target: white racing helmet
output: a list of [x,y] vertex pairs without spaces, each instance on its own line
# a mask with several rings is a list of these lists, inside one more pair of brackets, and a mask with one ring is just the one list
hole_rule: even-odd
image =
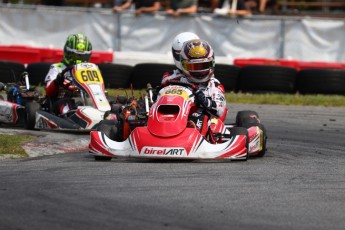
[[182,68],[180,60],[180,54],[183,44],[187,41],[195,39],[199,39],[199,37],[195,34],[191,32],[185,32],[178,34],[174,39],[172,45],[172,53],[174,60],[175,65],[178,69],[182,70]]

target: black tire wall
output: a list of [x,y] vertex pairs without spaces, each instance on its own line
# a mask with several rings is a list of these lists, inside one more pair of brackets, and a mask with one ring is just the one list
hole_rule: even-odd
[[[323,68],[303,69],[298,71],[293,68],[282,66],[256,65],[252,65],[241,67],[224,64],[216,64],[215,71],[215,76],[224,86],[226,91],[259,92],[293,93],[298,92],[302,94],[336,94],[345,95],[345,69],[331,69]],[[122,64],[108,63],[100,63],[98,65],[103,76],[106,88],[130,88],[130,84],[133,84],[134,89],[143,89],[147,87],[147,83],[151,83],[153,87],[160,85],[163,74],[177,68],[172,64],[143,63],[132,66]],[[25,70],[29,73],[30,84],[35,85],[44,84],[45,77],[52,63],[47,62],[29,63],[25,69],[25,65],[17,62],[0,60],[0,82],[7,83],[11,83],[16,82]]]
[[136,64],[135,66],[132,73],[131,80],[134,89],[146,89],[147,85],[147,83],[151,83],[153,87],[161,85],[161,81],[164,73],[172,71],[177,68],[172,64],[160,64],[146,63]]
[[299,72],[297,76],[296,87],[298,92],[302,94],[345,94],[345,69],[304,69]]
[[44,81],[46,76],[49,71],[50,67],[53,63],[49,62],[39,62],[35,63],[31,63],[27,65],[26,70],[28,72],[30,84],[33,85],[44,85]]
[[102,74],[104,82],[106,88],[129,88],[130,84],[130,78],[133,70],[133,66],[121,64],[109,63],[99,63],[98,66]]
[[11,83],[16,82],[18,81],[21,74],[25,71],[25,67],[24,64],[17,62],[10,61],[6,61],[0,60],[0,82],[5,83]]
[[231,91],[235,91],[236,89],[238,77],[240,69],[240,67],[232,65],[220,64],[216,64],[215,67],[215,78],[217,78],[221,83],[224,87],[226,92]]
[[270,92],[291,93],[295,93],[295,83],[297,72],[297,70],[293,68],[281,66],[257,65],[249,65],[241,68],[238,81],[238,91],[247,92]]

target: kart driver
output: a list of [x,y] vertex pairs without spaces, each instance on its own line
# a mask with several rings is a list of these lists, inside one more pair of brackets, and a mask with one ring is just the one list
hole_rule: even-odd
[[[162,85],[164,85],[170,81],[181,81],[179,82],[194,84],[196,87],[194,102],[196,103],[197,107],[196,111],[190,115],[189,126],[195,126],[198,128],[202,135],[205,135],[209,126],[209,117],[212,116],[219,117],[223,122],[225,118],[227,110],[226,107],[226,102],[224,94],[224,87],[214,75],[214,71],[215,65],[213,49],[207,41],[199,39],[194,39],[185,41],[181,49],[179,61],[175,59],[175,64],[178,69],[177,69],[170,73],[165,73],[162,80]],[[173,49],[173,56],[174,54],[174,47]]]
[[66,81],[71,77],[69,70],[63,75],[61,74],[63,70],[77,64],[84,62],[89,62],[91,56],[92,50],[92,46],[90,41],[85,35],[81,34],[72,34],[67,37],[66,42],[64,46],[64,54],[63,58],[61,62],[52,64],[49,71],[46,76],[45,81],[45,87],[46,95],[51,99],[52,105],[52,112],[58,115],[64,115],[70,110],[76,108],[73,99],[72,101],[73,91],[73,86],[70,81]]

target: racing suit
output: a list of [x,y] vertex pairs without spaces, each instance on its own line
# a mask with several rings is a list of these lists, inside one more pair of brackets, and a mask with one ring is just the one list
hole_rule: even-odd
[[227,113],[226,102],[224,94],[224,86],[213,75],[207,82],[203,83],[195,84],[189,81],[179,69],[173,70],[175,71],[164,73],[161,84],[163,85],[170,81],[179,81],[183,83],[187,83],[194,84],[197,89],[195,95],[195,100],[197,105],[199,104],[195,112],[190,115],[189,120],[192,121],[203,135],[206,134],[208,128],[210,124],[209,122],[211,116],[220,118],[224,122]]
[[52,112],[58,115],[63,115],[72,109],[77,108],[73,100],[72,101],[73,91],[70,89],[74,86],[70,81],[68,82],[64,80],[71,77],[70,71],[67,71],[62,77],[61,75],[62,71],[68,67],[64,63],[60,62],[61,63],[56,63],[52,64],[45,78],[45,89],[47,97],[51,100],[52,104]]

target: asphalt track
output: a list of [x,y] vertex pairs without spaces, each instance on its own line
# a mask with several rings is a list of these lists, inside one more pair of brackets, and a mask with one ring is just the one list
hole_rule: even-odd
[[[245,162],[164,162],[117,159],[109,162],[96,162],[87,152],[69,153],[0,161],[0,229],[51,229],[228,229],[345,229],[345,108],[334,108],[266,105],[242,105],[230,104],[230,122],[238,110],[252,109],[258,112],[268,131],[268,151],[266,157],[259,159],[251,159]],[[83,137],[79,135],[75,139]]]

